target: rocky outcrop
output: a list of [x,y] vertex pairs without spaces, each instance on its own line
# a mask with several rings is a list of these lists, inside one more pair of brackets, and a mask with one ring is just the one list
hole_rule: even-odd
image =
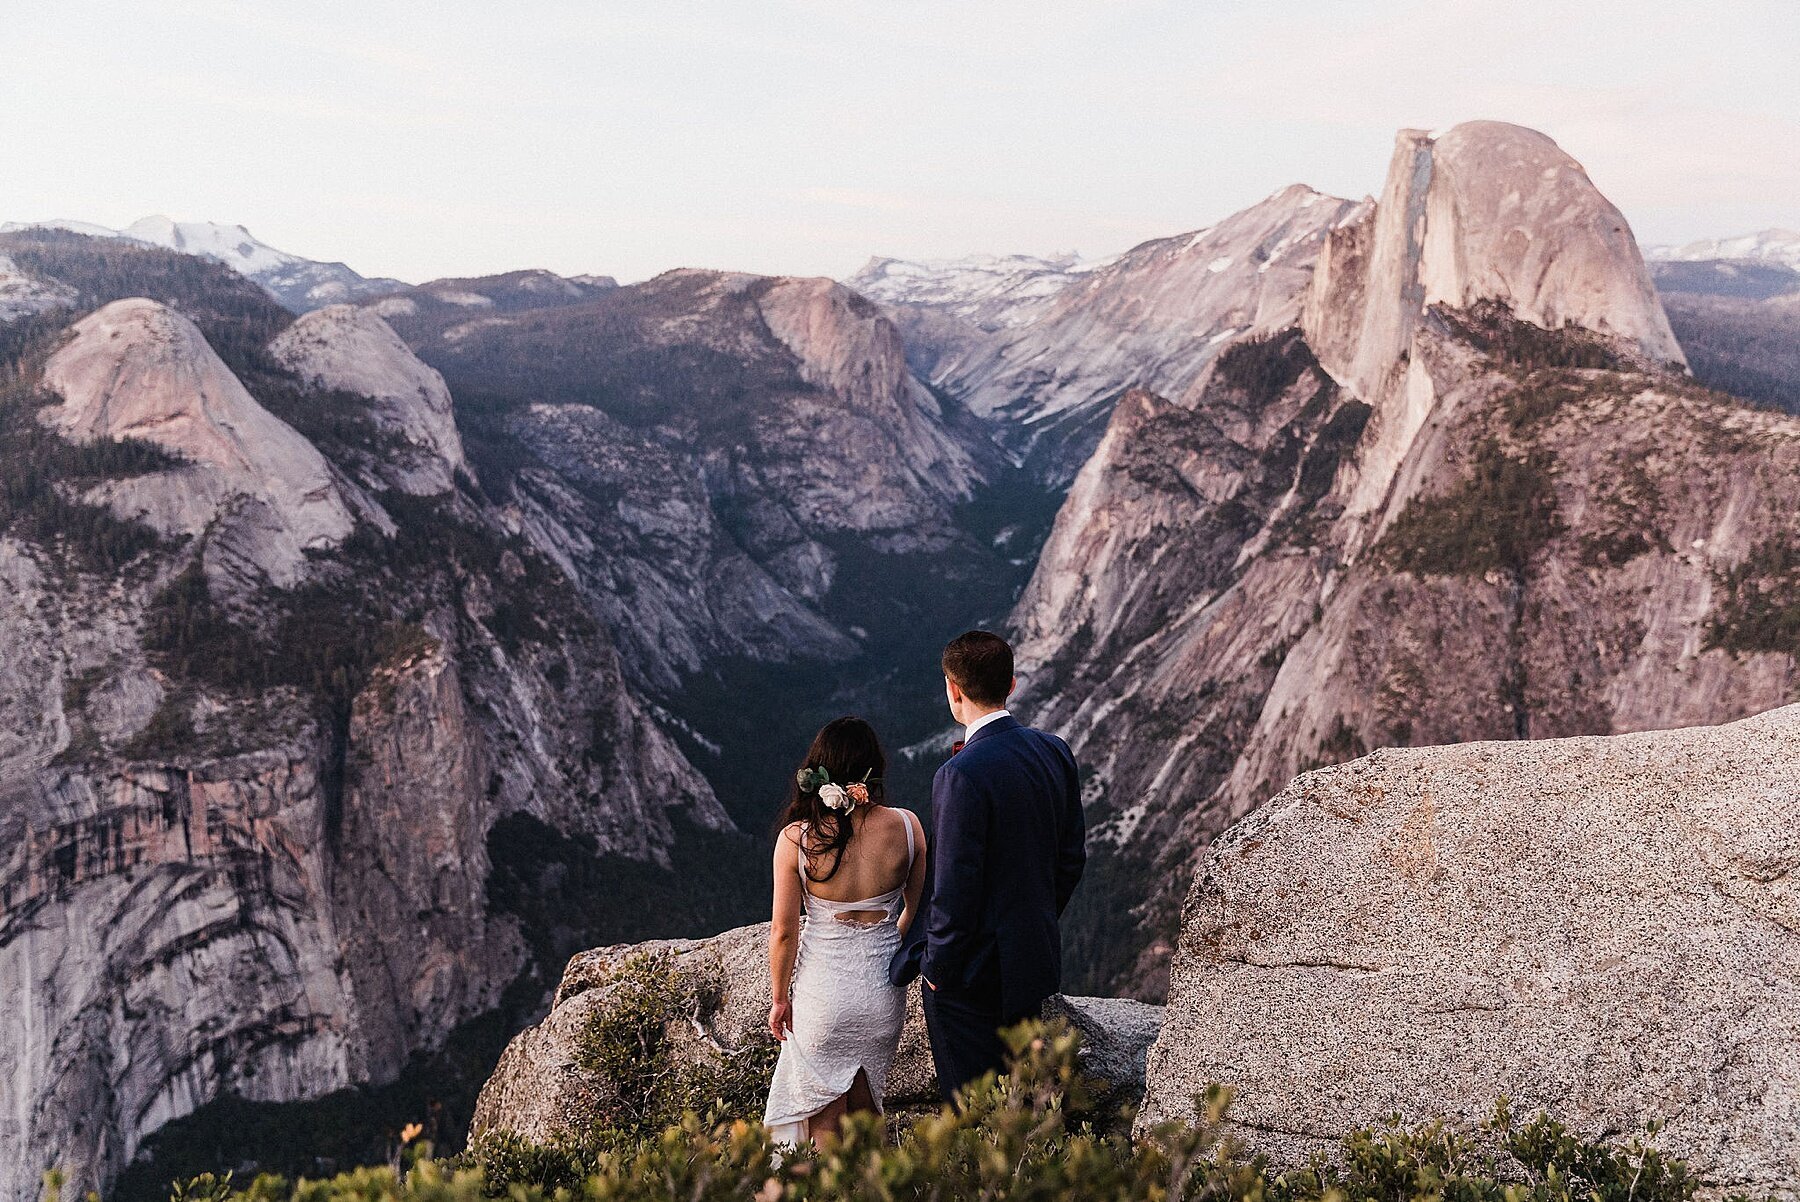
[[806,525],[821,529],[844,525],[865,530],[892,531],[941,519],[943,503],[968,498],[982,478],[969,448],[946,428],[942,404],[910,374],[899,334],[875,307],[831,280],[781,278],[759,293],[757,307],[769,330],[795,357],[802,380],[825,393],[826,403],[812,406],[795,405],[782,434],[824,449],[839,464],[809,463],[801,470],[767,479],[767,485],[804,501],[796,516]]
[[1412,1123],[1443,1115],[1476,1125],[1503,1095],[1520,1117],[1546,1109],[1585,1135],[1619,1138],[1660,1120],[1659,1148],[1686,1161],[1712,1190],[1749,1196],[1791,1195],[1800,1181],[1800,1017],[1793,1008],[1800,970],[1800,706],[1733,724],[1618,737],[1388,751],[1304,777],[1216,841],[1203,860],[1183,912],[1166,1021],[1150,1058],[1150,1085],[1140,1124],[1191,1116],[1191,1097],[1216,1080],[1235,1089],[1231,1120],[1254,1146],[1287,1168],[1390,1113]]
[[[1233,343],[1187,397],[1132,396],[1119,405],[1100,450],[1078,478],[1013,620],[1020,633],[1027,706],[1039,722],[1066,734],[1093,775],[1089,808],[1109,896],[1077,900],[1072,937],[1102,986],[1157,992],[1187,868],[1198,848],[1306,769],[1386,746],[1613,733],[1731,720],[1789,700],[1800,665],[1769,617],[1800,597],[1800,584],[1787,569],[1800,425],[1698,388],[1682,373],[1657,367],[1633,328],[1657,346],[1634,290],[1642,262],[1617,247],[1598,198],[1564,194],[1552,212],[1582,216],[1570,229],[1524,230],[1591,269],[1615,271],[1619,287],[1510,290],[1462,308],[1426,300],[1441,279],[1428,255],[1456,261],[1455,279],[1496,281],[1493,230],[1469,200],[1585,184],[1566,163],[1547,180],[1542,140],[1486,124],[1443,139],[1460,148],[1436,179],[1457,198],[1460,228],[1483,231],[1465,248],[1426,234],[1431,206],[1399,222],[1389,209],[1431,199],[1419,161],[1433,149],[1408,135],[1375,213],[1332,231],[1299,328]],[[1511,312],[1528,301],[1559,322],[1592,296],[1617,298],[1621,311],[1584,310],[1593,325],[1544,328]],[[1138,890],[1139,938],[1117,938],[1119,896]],[[1576,278],[1548,261],[1532,279]],[[1467,179],[1481,162],[1495,179]]]
[[453,486],[455,473],[467,467],[450,395],[440,374],[420,361],[373,309],[335,304],[306,314],[279,335],[269,348],[275,359],[313,387],[356,394],[372,401],[371,412],[379,429],[398,437],[403,446],[386,448],[380,468],[396,487],[418,495],[442,494]]
[[1325,234],[1352,210],[1352,204],[1295,184],[1205,230],[1145,243],[1071,282],[1029,323],[1002,329],[962,354],[937,360],[931,382],[963,401],[974,413],[1003,422],[1003,437],[1020,451],[1035,447],[1040,474],[1058,484],[1067,484],[1095,446],[1115,398],[1134,385],[1174,397],[1196,384],[1227,340],[1247,332],[1274,330],[1292,322]]
[[[698,977],[713,1005],[695,1017],[699,1030],[685,1020],[671,1023],[670,1055],[691,1057],[720,1055],[752,1059],[759,1049],[773,1049],[766,1028],[769,1006],[767,924],[732,930],[709,939],[665,941],[590,951],[570,960],[548,1017],[513,1039],[482,1092],[472,1132],[508,1131],[540,1143],[591,1130],[601,1109],[618,1103],[610,1082],[580,1063],[583,1035],[618,1002],[620,970],[639,957],[663,958],[669,972]],[[1046,1004],[1045,1016],[1065,1018],[1084,1035],[1083,1069],[1110,1088],[1116,1102],[1134,1102],[1143,1090],[1145,1057],[1161,1023],[1161,1008],[1117,999],[1056,997]],[[883,1102],[889,1110],[937,1104],[938,1087],[928,1048],[917,988],[910,990],[907,1017]]]
[[165,534],[193,537],[213,530],[274,584],[295,584],[304,570],[306,553],[333,547],[349,534],[354,521],[325,458],[304,437],[263,408],[215,353],[192,322],[166,306],[146,298],[116,301],[75,323],[72,337],[43,366],[44,385],[63,400],[40,411],[39,419],[73,441],[135,439],[154,444],[181,461],[178,467],[99,485],[88,496]]

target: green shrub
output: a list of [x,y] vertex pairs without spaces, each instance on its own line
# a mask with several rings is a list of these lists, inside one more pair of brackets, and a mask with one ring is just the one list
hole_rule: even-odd
[[1278,397],[1295,383],[1305,373],[1318,367],[1317,359],[1302,337],[1290,330],[1268,335],[1243,339],[1231,343],[1218,356],[1215,368],[1215,380],[1224,385],[1240,390],[1254,403],[1266,403]]
[[677,1030],[697,1032],[722,1006],[721,983],[677,968],[669,954],[644,954],[627,959],[606,983],[610,996],[577,1042],[576,1065],[584,1071],[610,1084],[609,1096],[601,1101],[598,1128],[628,1139],[646,1139],[679,1122],[686,1112],[709,1112],[735,1119],[760,1113],[778,1049],[766,1036],[736,1050],[700,1043],[676,1049],[670,1035]]
[[1452,491],[1441,496],[1413,497],[1382,539],[1390,561],[1396,568],[1420,575],[1479,576],[1494,570],[1508,570],[1522,576],[1537,551],[1564,531],[1551,474],[1555,461],[1548,453],[1535,450],[1521,457],[1508,454],[1495,439],[1487,439],[1476,447],[1469,475]]
[[1716,574],[1713,584],[1720,597],[1708,626],[1706,646],[1741,653],[1773,651],[1800,657],[1800,545],[1789,537],[1777,536],[1759,543],[1739,565]]
[[1550,329],[1516,318],[1504,303],[1485,299],[1462,311],[1439,307],[1438,314],[1471,344],[1515,368],[1531,371],[1545,368],[1627,370],[1631,367],[1605,336],[1574,325]]
[[[1617,1147],[1583,1140],[1545,1116],[1518,1126],[1504,1104],[1485,1128],[1465,1132],[1440,1122],[1350,1133],[1333,1157],[1319,1157],[1305,1169],[1279,1176],[1225,1127],[1229,1093],[1216,1086],[1197,1102],[1193,1122],[1164,1124],[1137,1140],[1095,1125],[1088,1087],[1077,1070],[1078,1036],[1065,1027],[1029,1024],[1007,1034],[1015,1058],[1010,1076],[985,1078],[966,1091],[962,1110],[944,1108],[914,1123],[892,1144],[874,1116],[854,1117],[817,1148],[781,1149],[761,1124],[689,1112],[660,1132],[632,1140],[612,1134],[540,1146],[507,1134],[491,1136],[463,1157],[446,1163],[422,1155],[406,1169],[366,1169],[315,1183],[262,1178],[229,1198],[249,1202],[471,1202],[487,1197],[526,1202],[724,1202],[890,1202],[1109,1199],[1115,1202],[1546,1202],[1690,1202],[1699,1186],[1683,1166],[1637,1138]],[[176,1187],[174,1198],[224,1202],[216,1179]]]

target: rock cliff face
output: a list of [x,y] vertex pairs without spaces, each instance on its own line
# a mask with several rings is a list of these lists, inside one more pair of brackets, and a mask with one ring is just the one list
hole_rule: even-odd
[[1383,502],[1394,472],[1434,405],[1431,380],[1414,363],[1414,339],[1434,305],[1464,310],[1481,301],[1502,306],[1514,318],[1553,330],[1570,325],[1608,336],[1648,367],[1685,364],[1624,218],[1590,183],[1581,167],[1541,133],[1498,122],[1474,122],[1457,126],[1438,140],[1414,130],[1400,131],[1380,203],[1328,238],[1314,274],[1301,326],[1327,371],[1377,408],[1353,509],[1363,513]]
[[1001,422],[1003,438],[1018,452],[1031,452],[1042,477],[1060,486],[1068,483],[1097,442],[1113,402],[1130,386],[1177,396],[1200,378],[1225,341],[1246,331],[1275,329],[1292,322],[1315,256],[1328,230],[1352,210],[1351,204],[1296,184],[1206,230],[1149,242],[1070,282],[1024,324],[1008,323],[966,349],[935,359],[930,380],[981,416]]
[[1142,1123],[1188,1117],[1191,1096],[1217,1080],[1236,1090],[1231,1116],[1254,1146],[1287,1168],[1392,1112],[1414,1123],[1443,1115],[1478,1125],[1503,1095],[1521,1117],[1546,1109],[1586,1135],[1626,1136],[1654,1118],[1666,1124],[1655,1142],[1719,1194],[1791,1195],[1800,1172],[1792,1130],[1800,1115],[1800,1021],[1790,1001],[1800,986],[1800,706],[1729,725],[1615,737],[1388,751],[1305,776],[1219,839],[1205,856],[1184,909],[1166,1022],[1152,1054]]
[[[1079,476],[1015,617],[1037,720],[1066,733],[1089,766],[1100,888],[1074,924],[1079,955],[1099,967],[1100,981],[1156,992],[1188,863],[1211,836],[1273,794],[1297,771],[1382,746],[1630,731],[1739,718],[1792,698],[1797,649],[1774,617],[1797,596],[1787,562],[1800,425],[1698,388],[1667,363],[1666,326],[1640,303],[1641,262],[1601,215],[1611,210],[1538,136],[1483,122],[1440,138],[1456,152],[1427,177],[1433,147],[1406,133],[1382,199],[1371,213],[1332,232],[1297,327],[1233,344],[1192,392],[1175,403],[1138,393],[1119,406],[1099,451]],[[1529,224],[1499,236],[1483,196],[1507,214],[1539,187],[1559,189],[1547,212],[1597,215],[1557,234]],[[1529,238],[1614,281],[1579,283],[1552,258],[1533,265],[1527,290],[1504,286],[1514,244]],[[1120,896],[1137,896],[1142,934],[1131,959],[1111,933]],[[1466,245],[1430,225],[1440,208],[1472,235]],[[1518,317],[1516,303],[1556,329]]]
[[[14,483],[0,514],[0,970],[16,1020],[0,1056],[0,1166],[0,1197],[34,1199],[45,1168],[68,1169],[73,1189],[104,1188],[153,1130],[222,1094],[279,1102],[391,1079],[412,1053],[437,1047],[457,1025],[490,1010],[526,966],[528,931],[489,899],[489,831],[500,818],[521,813],[601,854],[665,864],[681,828],[731,828],[712,791],[626,682],[613,643],[573,584],[478,495],[457,487],[425,498],[356,482],[362,468],[411,414],[445,467],[458,442],[439,381],[365,314],[327,313],[289,337],[288,317],[221,268],[179,256],[59,235],[10,235],[5,247],[71,303],[8,329],[0,395],[0,454]],[[288,357],[313,369],[304,378],[279,366]]]
[[[669,1056],[689,1060],[711,1055],[746,1059],[773,1056],[774,1046],[766,1031],[768,1009],[767,924],[729,931],[710,939],[669,941],[600,949],[576,956],[568,966],[548,1017],[513,1040],[480,1096],[474,1132],[508,1131],[539,1143],[592,1130],[604,1110],[621,1104],[612,1081],[582,1060],[584,1033],[627,1000],[629,988],[620,979],[631,963],[653,957],[672,977],[696,979],[707,1008],[693,1015],[697,1032],[682,1013],[670,1021]],[[1114,1091],[1120,1103],[1134,1103],[1143,1091],[1145,1056],[1161,1025],[1161,1008],[1125,1000],[1058,997],[1046,1004],[1045,1016],[1065,1018],[1084,1034],[1083,1069]],[[883,1100],[888,1110],[937,1106],[939,1095],[916,986],[909,992],[908,1013]]]

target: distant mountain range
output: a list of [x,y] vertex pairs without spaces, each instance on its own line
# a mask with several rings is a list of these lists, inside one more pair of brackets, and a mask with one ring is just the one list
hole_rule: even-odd
[[[28,1022],[1,1046],[0,1202],[34,1199],[51,1162],[124,1202],[201,1168],[313,1169],[247,1143],[231,1107],[370,1099],[407,1074],[443,1110],[442,1145],[459,1138],[453,1059],[533,1009],[575,946],[715,930],[766,906],[767,824],[795,757],[822,719],[864,712],[891,742],[894,800],[919,805],[953,735],[933,681],[943,639],[975,623],[1013,633],[1021,651],[1021,712],[1070,739],[1084,766],[1094,854],[1066,932],[1071,985],[1159,992],[1179,899],[1208,840],[1306,769],[1388,746],[1608,732],[1724,720],[1789,699],[1800,684],[1800,420],[1759,408],[1800,408],[1800,274],[1773,233],[1673,249],[1647,266],[1623,217],[1550,138],[1509,124],[1477,121],[1437,135],[1401,131],[1382,196],[1352,201],[1295,184],[1226,219],[1100,259],[1011,255],[922,263],[874,258],[846,282],[685,269],[632,285],[534,270],[407,284],[276,251],[241,227],[150,218],[119,230],[62,221],[0,232],[0,903],[0,971]],[[1432,815],[1392,855],[1430,888]],[[385,1148],[332,1148],[342,1162],[388,1156]]]
[[1772,263],[1800,271],[1800,231],[1772,228],[1740,236],[1699,240],[1679,245],[1653,245],[1645,248],[1645,259],[1655,261],[1743,260],[1762,263]]
[[407,286],[399,280],[364,277],[343,263],[311,260],[276,249],[256,238],[242,225],[207,222],[180,222],[159,215],[145,217],[120,230],[68,219],[0,223],[0,233],[36,229],[54,229],[96,237],[118,239],[183,252],[220,262],[264,287],[281,305],[297,313],[328,305],[379,295]]

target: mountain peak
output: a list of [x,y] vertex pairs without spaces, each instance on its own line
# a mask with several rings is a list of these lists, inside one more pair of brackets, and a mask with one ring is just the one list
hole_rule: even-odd
[[309,441],[258,403],[219,357],[191,320],[154,299],[126,298],[104,306],[72,326],[73,335],[45,364],[43,381],[63,402],[43,409],[39,418],[73,441],[140,438],[182,459],[181,468],[103,484],[97,497],[123,516],[139,518],[165,534],[221,537],[277,585],[290,585],[303,574],[306,552],[338,543],[351,532],[352,518],[325,459]]
[[1626,219],[1595,187],[1580,164],[1544,133],[1499,121],[1473,121],[1454,126],[1431,145],[1426,196],[1423,277],[1426,304],[1442,301],[1463,308],[1485,298],[1507,303],[1517,317],[1550,328],[1573,324],[1622,339],[1655,363],[1684,362]]
[[54,229],[92,237],[116,239],[219,261],[254,282],[290,311],[304,312],[331,304],[382,295],[406,287],[403,281],[385,278],[365,278],[341,262],[314,261],[276,248],[255,237],[243,224],[178,220],[157,213],[137,220],[122,230],[66,218],[34,222],[10,222],[0,225],[0,233],[37,229]]
[[1481,301],[1500,301],[1517,318],[1551,329],[1574,325],[1615,338],[1652,363],[1685,363],[1626,220],[1589,180],[1582,166],[1543,133],[1501,121],[1471,121],[1436,136],[1413,128],[1399,131],[1381,198],[1357,220],[1333,231],[1320,260],[1306,308],[1308,340],[1335,375],[1372,397],[1400,359],[1426,309],[1437,303],[1465,309]]

